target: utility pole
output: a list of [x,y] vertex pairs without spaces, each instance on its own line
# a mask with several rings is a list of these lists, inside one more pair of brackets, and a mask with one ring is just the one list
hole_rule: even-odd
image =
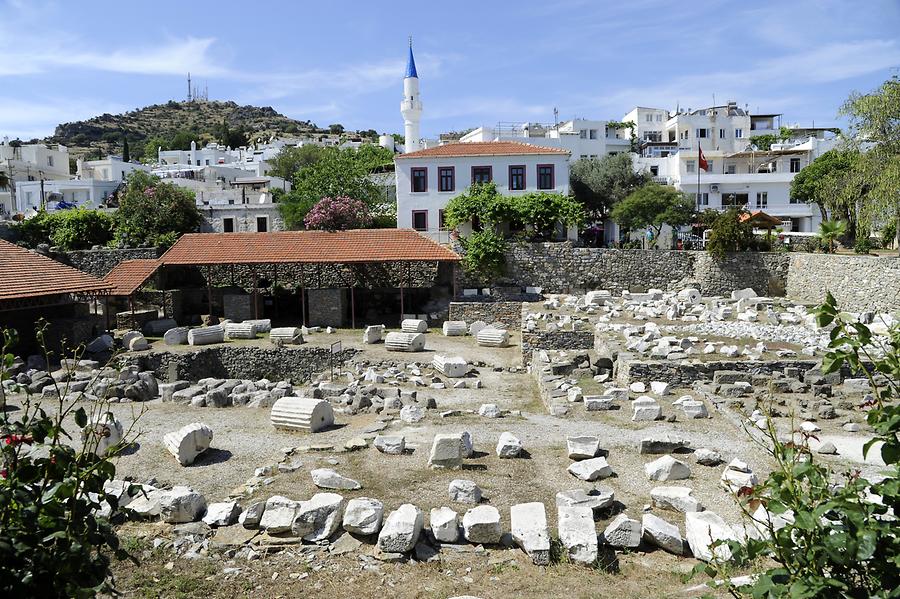
[[41,211],[46,209],[45,199],[44,184],[44,175],[43,171],[39,171],[40,181],[41,205]]
[[192,101],[192,94],[191,79],[190,74],[188,71],[187,78],[187,82],[188,90],[187,101],[190,102]]

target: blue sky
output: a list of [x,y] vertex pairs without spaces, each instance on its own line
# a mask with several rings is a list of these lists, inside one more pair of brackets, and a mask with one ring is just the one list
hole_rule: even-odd
[[691,2],[555,0],[419,2],[282,1],[155,2],[0,0],[0,134],[26,138],[49,136],[56,124],[185,97],[188,70],[199,85],[208,85],[210,98],[272,107],[289,116],[323,125],[339,122],[347,127],[402,132],[399,106],[408,35],[413,35],[424,108],[422,131],[425,136],[501,121],[552,122],[554,106],[562,119],[574,117],[618,119],[634,106],[695,108],[732,99],[754,111],[784,113],[784,122],[829,126],[840,124],[835,113],[851,90],[869,91],[900,68],[900,4],[899,0],[726,2],[695,0]]

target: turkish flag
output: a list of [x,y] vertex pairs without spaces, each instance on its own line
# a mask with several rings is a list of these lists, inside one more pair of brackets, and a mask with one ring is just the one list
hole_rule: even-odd
[[703,154],[702,149],[698,145],[699,161],[699,168],[707,172],[709,167],[708,163]]

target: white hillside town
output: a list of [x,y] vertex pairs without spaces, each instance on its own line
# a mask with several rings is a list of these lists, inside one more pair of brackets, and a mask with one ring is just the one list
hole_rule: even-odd
[[0,585],[2,597],[266,597],[490,599],[759,597],[900,599],[900,39],[900,6],[830,0],[825,7],[761,0],[714,11],[701,3],[625,2],[418,3],[400,8],[379,3],[128,3],[111,13],[92,0],[80,4],[0,1],[0,30],[6,43],[0,94]]

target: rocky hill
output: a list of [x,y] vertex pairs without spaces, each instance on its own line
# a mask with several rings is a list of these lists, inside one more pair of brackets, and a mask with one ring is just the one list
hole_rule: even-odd
[[127,136],[132,158],[141,158],[147,141],[153,138],[181,145],[186,138],[193,138],[200,143],[214,141],[229,142],[222,138],[246,135],[249,139],[266,138],[274,134],[291,135],[319,132],[325,132],[309,121],[298,121],[280,114],[271,107],[240,106],[234,102],[207,101],[181,102],[171,101],[165,104],[154,105],[117,115],[105,114],[82,121],[60,124],[46,141],[68,146],[71,154],[93,158],[111,153],[121,154],[123,136]]

